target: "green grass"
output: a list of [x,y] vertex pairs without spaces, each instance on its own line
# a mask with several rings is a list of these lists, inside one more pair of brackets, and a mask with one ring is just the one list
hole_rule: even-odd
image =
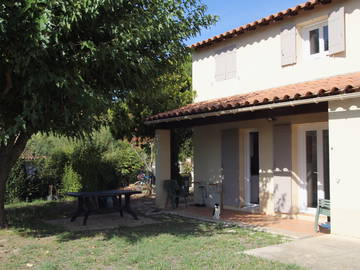
[[302,269],[293,265],[286,265],[256,258],[244,254],[243,250],[277,244],[287,240],[281,237],[251,230],[169,216],[161,216],[157,217],[162,223],[133,228],[120,227],[112,230],[79,232],[70,232],[60,227],[43,224],[42,219],[50,219],[69,215],[74,207],[73,202],[38,202],[23,204],[15,204],[7,206],[10,224],[10,229],[0,231],[0,269],[40,269],[44,270],[67,269],[104,269],[108,270],[117,269],[245,269]]

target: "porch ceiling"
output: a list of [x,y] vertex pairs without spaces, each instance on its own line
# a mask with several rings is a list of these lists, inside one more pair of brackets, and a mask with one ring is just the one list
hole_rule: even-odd
[[300,83],[239,95],[190,104],[190,105],[177,109],[152,116],[146,120],[146,124],[152,124],[158,127],[183,126],[190,126],[228,121],[234,121],[264,118],[272,116],[319,112],[327,112],[327,98],[339,95],[345,95],[352,96],[352,93],[360,91],[360,72],[341,75]]

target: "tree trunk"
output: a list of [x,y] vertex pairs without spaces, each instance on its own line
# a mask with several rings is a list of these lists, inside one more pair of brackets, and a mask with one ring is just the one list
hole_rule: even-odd
[[22,153],[26,145],[26,144],[30,137],[31,136],[27,134],[22,133],[10,139],[6,145],[0,145],[0,229],[6,228],[7,226],[5,208],[5,204],[6,184],[7,180],[12,168]]

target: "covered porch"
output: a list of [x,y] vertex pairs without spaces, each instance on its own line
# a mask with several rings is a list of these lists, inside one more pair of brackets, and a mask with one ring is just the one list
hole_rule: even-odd
[[[263,230],[273,233],[285,235],[294,238],[299,239],[303,238],[320,236],[324,233],[314,231],[314,226],[313,216],[309,215],[303,215],[302,219],[296,218],[286,217],[279,215],[269,215],[257,213],[251,213],[240,211],[224,209],[222,212],[220,221],[232,224]],[[181,207],[175,210],[172,210],[173,213],[186,217],[206,220],[210,220],[212,215],[212,209],[208,207],[187,206],[189,207]],[[325,222],[327,218],[322,218],[321,222]]]
[[[194,200],[196,204],[204,204],[211,209],[216,202],[225,210],[222,217],[226,219],[229,212],[235,217],[253,222],[265,222],[262,215],[267,215],[275,218],[267,218],[268,226],[281,223],[278,218],[287,218],[287,227],[292,225],[291,219],[303,220],[312,224],[318,200],[325,198],[331,200],[331,233],[360,237],[360,206],[356,201],[360,184],[357,168],[360,143],[358,139],[360,135],[360,74],[356,73],[305,83],[251,93],[214,101],[198,103],[150,118],[148,123],[156,126],[156,143],[157,147],[156,170],[156,205],[161,208],[165,207],[166,195],[161,181],[171,178],[171,128],[191,127],[193,131],[194,159]],[[261,215],[252,216],[248,213]]]

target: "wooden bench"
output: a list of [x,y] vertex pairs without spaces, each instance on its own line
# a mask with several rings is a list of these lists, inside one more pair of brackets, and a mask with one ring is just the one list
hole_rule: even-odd
[[319,230],[319,216],[321,215],[325,215],[328,217],[330,217],[330,200],[324,199],[319,199],[316,213],[314,227],[314,229],[317,233]]

